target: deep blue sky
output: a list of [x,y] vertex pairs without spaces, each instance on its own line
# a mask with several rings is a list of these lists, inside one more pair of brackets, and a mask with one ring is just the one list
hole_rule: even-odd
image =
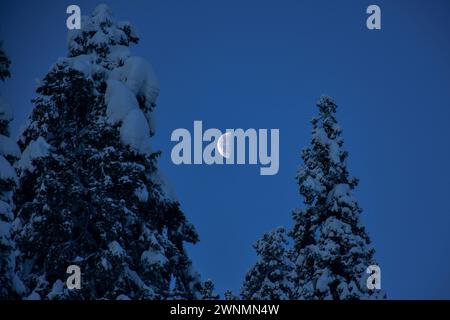
[[[184,210],[199,232],[201,243],[188,249],[196,267],[204,278],[212,277],[220,294],[227,289],[238,291],[246,271],[256,259],[251,244],[264,233],[280,225],[291,226],[291,210],[302,205],[294,178],[301,161],[300,150],[309,143],[311,127],[309,121],[316,112],[315,101],[323,93],[333,96],[339,105],[338,117],[344,130],[345,144],[350,153],[349,164],[351,172],[362,180],[356,194],[364,210],[363,219],[372,238],[382,270],[382,286],[391,298],[450,298],[450,209],[450,148],[448,143],[450,114],[450,1],[440,1],[260,1],[214,0],[176,1],[160,0],[156,1],[108,1],[117,19],[131,21],[142,40],[131,52],[146,58],[153,64],[161,83],[161,94],[158,101],[157,128],[154,145],[164,151],[159,164],[174,187]],[[58,57],[66,55],[66,7],[72,3],[80,5],[83,14],[90,14],[95,5],[94,1],[0,1],[0,36],[13,62],[11,79],[0,87],[1,92],[15,108],[16,119],[13,125],[15,133],[31,110],[35,86],[34,79],[42,78]],[[170,161],[171,131],[181,127],[192,129],[194,120],[202,120],[205,128],[280,128],[280,170],[277,176],[260,176],[257,166],[175,166]],[[382,8],[382,31],[370,31],[365,28],[366,7],[376,3]]]

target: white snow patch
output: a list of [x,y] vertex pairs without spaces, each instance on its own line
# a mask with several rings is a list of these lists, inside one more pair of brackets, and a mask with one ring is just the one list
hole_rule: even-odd
[[51,300],[60,296],[64,294],[64,284],[60,279],[56,280],[52,287],[51,291],[47,296],[48,299]]
[[327,270],[324,270],[320,277],[317,279],[316,288],[318,290],[321,292],[325,292],[329,291],[329,283],[331,282],[329,276],[329,275]]
[[143,252],[141,256],[141,260],[144,265],[154,265],[156,264],[162,266],[168,262],[168,259],[159,251],[152,250],[148,250]]
[[105,4],[99,4],[94,10],[92,14],[92,21],[99,25],[100,24],[106,22],[112,22],[113,20],[111,16],[112,16],[112,10]]
[[106,29],[106,31],[110,40],[110,44],[115,45],[113,44],[124,43],[127,41],[127,36],[125,33],[125,32],[118,28],[116,27],[118,26],[114,25],[113,26]]
[[110,79],[115,79],[123,82],[138,96],[145,97],[147,102],[154,104],[159,94],[160,90],[159,82],[151,65],[143,58],[136,56],[132,56],[127,59],[122,67],[114,69],[110,74]]
[[34,291],[29,295],[29,296],[24,299],[25,300],[41,300],[41,298],[39,294]]
[[132,109],[127,115],[123,121],[122,125],[120,129],[120,136],[122,143],[131,146],[135,150],[144,154],[148,154],[149,149],[148,149],[150,134],[150,130],[149,125],[145,116],[141,109]]
[[88,44],[100,47],[103,46],[107,46],[109,43],[109,39],[105,33],[101,30],[98,30],[94,35],[93,37],[88,40]]
[[338,235],[349,234],[351,234],[351,229],[350,225],[340,220],[335,217],[331,216],[323,223],[322,228],[322,234],[326,237],[330,237]]
[[95,61],[95,56],[91,54],[87,54],[83,55],[79,55],[74,57],[68,58],[63,58],[63,61],[67,63],[69,67],[78,71],[84,74],[89,77],[90,76],[99,71],[101,67],[96,64]]
[[38,139],[30,142],[23,152],[21,157],[18,163],[18,168],[23,171],[27,170],[33,172],[35,168],[32,164],[32,160],[40,158],[45,157],[49,154],[49,151],[51,146],[46,142],[44,138],[38,136]]
[[309,189],[317,193],[318,194],[324,191],[325,189],[325,187],[320,183],[319,179],[311,177],[309,174],[303,183],[303,186],[307,189]]
[[127,278],[131,280],[136,286],[145,291],[146,291],[146,295],[152,296],[155,294],[154,293],[153,289],[146,285],[145,283],[135,271],[130,269],[131,268],[126,267],[124,271]]
[[10,204],[4,201],[0,200],[0,217],[3,216],[5,217],[7,221],[12,221],[14,218]]
[[330,159],[333,163],[338,164],[341,162],[340,155],[341,153],[339,145],[335,139],[330,139],[327,134],[324,128],[321,127],[317,128],[313,131],[313,142],[316,144],[322,145],[328,149],[328,155]]
[[3,221],[0,221],[0,244],[5,246],[8,245],[11,239],[10,240],[11,223]]
[[107,80],[107,89],[105,95],[105,103],[107,104],[107,108],[106,112],[110,123],[115,124],[119,122],[124,120],[127,115],[134,109],[139,109],[139,105],[135,96],[124,84],[116,80]]
[[124,62],[125,60],[131,56],[131,54],[130,50],[128,46],[118,45],[114,45],[110,47],[109,60],[116,63],[117,64],[120,62]]
[[16,273],[13,273],[12,278],[12,288],[17,294],[22,295],[26,292],[26,288],[24,284],[20,278],[18,277]]
[[123,256],[125,255],[125,251],[124,250],[117,241],[112,241],[108,246],[108,248],[112,255],[117,256]]
[[106,270],[110,270],[112,268],[111,264],[106,258],[102,257],[101,259],[101,263],[102,267]]
[[149,194],[146,186],[144,185],[142,185],[142,186],[136,189],[135,188],[134,194],[136,195],[140,202],[147,202]]
[[349,185],[347,184],[337,184],[330,193],[328,197],[328,201],[332,201],[333,205],[333,210],[337,211],[336,210],[343,205],[350,207],[354,207],[356,204],[356,202],[352,195],[351,189]]

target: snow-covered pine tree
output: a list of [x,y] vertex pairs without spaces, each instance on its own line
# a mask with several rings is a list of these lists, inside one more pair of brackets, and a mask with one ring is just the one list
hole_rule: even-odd
[[[184,250],[184,242],[194,243],[199,239],[193,226],[187,221],[176,200],[170,197],[158,171],[156,161],[159,153],[150,149],[150,138],[154,132],[152,121],[159,85],[151,66],[142,58],[130,55],[129,45],[139,41],[129,23],[116,22],[107,5],[98,5],[91,17],[83,16],[80,30],[69,31],[68,39],[69,55],[58,61],[44,78],[37,90],[38,96],[33,102],[35,107],[19,142],[23,154],[18,164],[20,175],[20,188],[15,197],[21,224],[17,229],[16,238],[21,250],[21,271],[31,299],[138,299],[201,298],[201,282]],[[68,290],[66,285],[68,265],[78,265],[81,270],[81,289]]]
[[242,298],[248,300],[286,300],[291,298],[292,292],[292,282],[291,278],[293,269],[293,265],[289,256],[288,243],[285,228],[279,227],[271,232],[264,234],[262,238],[255,243],[254,247],[258,256],[258,260],[246,275],[241,294]]
[[202,291],[201,289],[202,296],[202,300],[216,300],[220,298],[220,297],[215,291],[215,287],[213,282],[211,279],[207,279],[202,285]]
[[224,300],[232,301],[233,300],[239,300],[239,297],[234,294],[231,290],[226,290],[224,293]]
[[[12,227],[14,219],[13,211],[14,207],[12,197],[14,189],[18,180],[14,169],[12,165],[20,156],[20,151],[15,141],[10,137],[9,124],[12,119],[12,109],[0,96],[0,300],[9,299],[17,299],[24,293],[25,288],[22,282],[18,277],[16,273],[16,258],[17,252],[15,244],[12,238]],[[0,41],[0,80],[3,81],[10,76],[9,65],[10,67],[10,61],[3,50]]]
[[371,265],[376,265],[374,258],[374,249],[371,247],[369,237],[361,224],[360,215],[362,211],[352,193],[358,182],[356,178],[350,177],[346,163],[348,153],[343,150],[343,143],[342,132],[335,116],[337,107],[333,99],[322,95],[317,104],[319,115],[312,120],[313,130],[311,146],[303,150],[302,157],[304,164],[297,177],[300,193],[304,197],[305,209],[294,211],[293,216],[295,225],[291,233],[295,246],[293,253],[295,257],[296,271],[294,299],[373,299],[384,298],[385,294],[378,290],[368,290],[366,283],[367,276],[366,268]]

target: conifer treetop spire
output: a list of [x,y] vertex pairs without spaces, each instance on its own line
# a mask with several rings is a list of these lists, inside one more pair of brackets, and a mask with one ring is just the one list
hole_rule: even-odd
[[280,227],[263,235],[261,239],[257,240],[253,247],[256,251],[258,259],[254,266],[250,269],[246,275],[241,293],[242,299],[259,300],[286,300],[291,299],[293,290],[292,285],[292,271],[294,266],[290,259],[287,245],[288,245],[285,228]]
[[319,115],[311,120],[313,127],[311,145],[302,151],[302,158],[304,162],[297,176],[300,194],[304,197],[305,208],[293,211],[294,226],[290,233],[295,243],[292,255],[296,265],[295,288],[294,299],[374,299],[386,297],[382,291],[369,289],[366,284],[367,277],[366,268],[377,263],[374,258],[374,250],[370,244],[370,239],[360,221],[360,215],[362,211],[353,195],[353,191],[359,181],[348,173],[346,161],[348,154],[343,148],[344,141],[341,135],[342,131],[335,116],[337,106],[334,100],[327,96],[321,96],[317,103]]
[[336,112],[337,108],[336,101],[335,103],[334,99],[326,95],[322,95],[318,100],[317,102],[317,106],[322,114],[327,114],[325,115],[333,114]]
[[139,39],[136,35],[131,25],[127,22],[117,22],[113,17],[111,9],[106,4],[101,4],[96,7],[91,16],[81,16],[81,29],[77,29],[69,30],[68,34],[67,43],[69,51],[69,56],[75,56],[83,54],[95,53],[104,58],[110,52],[108,46],[128,46],[132,43],[138,43]]

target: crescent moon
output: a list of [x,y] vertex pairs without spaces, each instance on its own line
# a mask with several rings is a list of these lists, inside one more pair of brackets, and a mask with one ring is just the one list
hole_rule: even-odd
[[230,132],[225,132],[227,133],[221,135],[217,141],[217,147],[218,151],[223,157],[228,158],[231,156],[231,147],[230,142],[232,138],[232,133]]

